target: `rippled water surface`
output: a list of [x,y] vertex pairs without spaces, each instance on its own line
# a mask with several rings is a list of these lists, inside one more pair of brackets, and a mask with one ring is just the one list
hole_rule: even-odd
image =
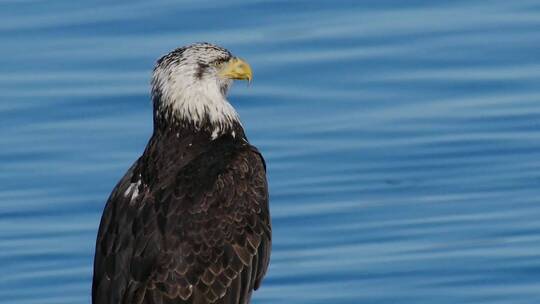
[[272,263],[264,287],[255,293],[254,303],[540,303],[540,1],[387,1],[80,1],[3,0],[0,9],[0,302],[16,304],[89,303],[94,241],[104,203],[115,183],[142,151],[151,133],[151,107],[148,90],[149,75],[155,59],[173,48],[199,40],[219,43],[250,62],[256,75],[252,87],[237,84],[229,97],[241,115],[250,140],[262,150],[268,163],[274,231]]

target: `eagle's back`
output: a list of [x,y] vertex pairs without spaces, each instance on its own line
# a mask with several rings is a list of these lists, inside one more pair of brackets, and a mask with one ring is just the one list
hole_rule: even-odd
[[130,303],[248,303],[253,289],[257,289],[266,271],[269,261],[271,241],[271,230],[268,206],[268,195],[264,161],[259,152],[244,140],[228,135],[208,142],[198,137],[173,135],[168,137],[153,137],[143,155],[128,171],[113,191],[104,210],[96,244],[92,296],[94,304]]

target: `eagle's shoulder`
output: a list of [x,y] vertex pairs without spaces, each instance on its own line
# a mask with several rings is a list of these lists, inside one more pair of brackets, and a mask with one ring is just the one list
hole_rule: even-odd
[[130,208],[130,203],[135,196],[138,196],[141,189],[140,179],[136,180],[138,176],[137,171],[141,161],[139,158],[128,170],[111,192],[103,211],[96,241],[96,251],[94,259],[94,272],[92,290],[92,295],[93,303],[117,303],[121,298],[120,292],[114,292],[114,290],[123,290],[126,284],[125,280],[129,275],[124,266],[121,260],[127,260],[131,251],[129,243],[133,240],[130,230],[125,228],[132,224],[135,213]]

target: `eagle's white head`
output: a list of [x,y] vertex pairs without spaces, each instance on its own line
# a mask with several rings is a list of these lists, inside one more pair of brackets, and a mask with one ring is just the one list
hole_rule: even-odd
[[192,45],[176,49],[158,60],[153,73],[152,82],[152,95],[154,106],[154,120],[163,122],[167,124],[177,124],[193,126],[197,129],[209,127],[215,132],[219,133],[230,129],[232,125],[239,122],[238,114],[227,99],[227,93],[234,79],[245,79],[251,81],[252,77],[251,67],[244,61],[234,56],[227,50],[218,46],[207,43],[197,43]]

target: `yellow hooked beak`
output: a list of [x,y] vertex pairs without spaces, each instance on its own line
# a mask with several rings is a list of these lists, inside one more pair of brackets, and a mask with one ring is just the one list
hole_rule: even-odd
[[234,57],[228,61],[224,66],[219,73],[220,76],[225,78],[241,80],[248,80],[250,84],[252,80],[252,71],[250,65],[246,62],[238,58]]

